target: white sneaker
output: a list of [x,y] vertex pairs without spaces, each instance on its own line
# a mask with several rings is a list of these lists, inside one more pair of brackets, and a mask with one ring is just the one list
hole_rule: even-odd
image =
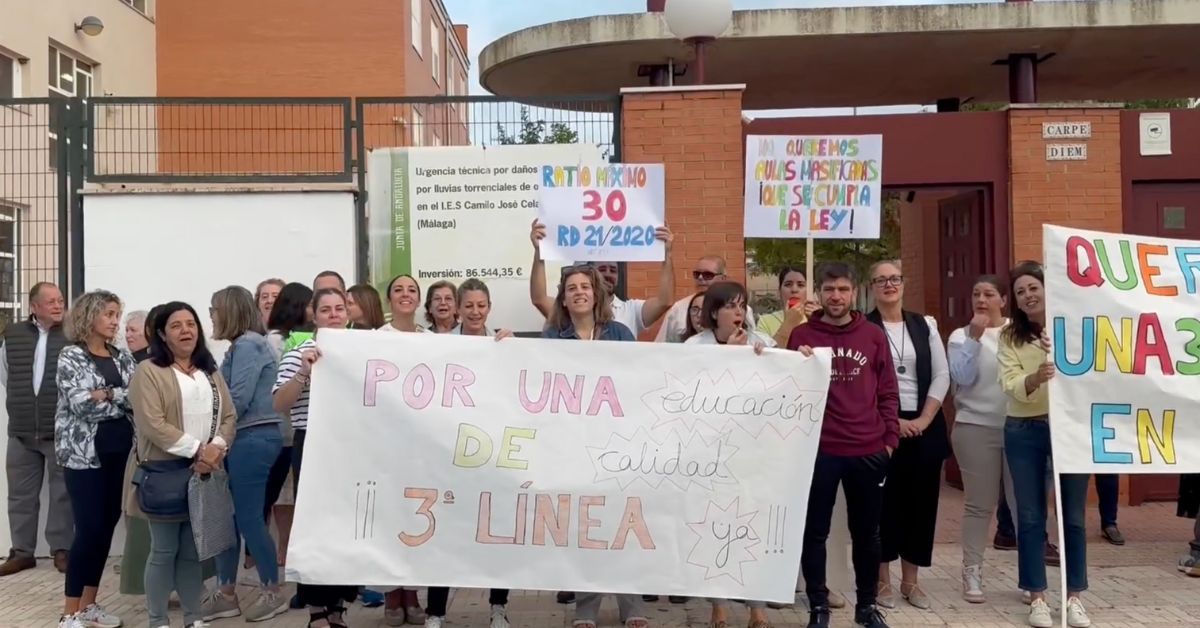
[[507,618],[505,605],[491,605],[491,617],[490,628],[511,628]]
[[211,624],[205,621],[196,621],[189,625],[184,628],[211,628]]
[[1081,601],[1077,596],[1068,597],[1067,604],[1067,624],[1072,628],[1087,628],[1091,626],[1091,622]]
[[1050,608],[1044,599],[1033,600],[1030,606],[1030,611],[1028,619],[1029,625],[1035,628],[1054,628],[1055,622],[1051,613]]
[[443,617],[432,616],[428,616],[426,619],[424,624],[425,628],[442,628],[444,621]]
[[970,565],[963,567],[962,577],[963,595],[964,600],[975,605],[986,601],[982,588],[982,565]]
[[85,628],[78,613],[77,614],[68,616],[61,616],[58,624],[58,628]]
[[91,604],[80,612],[77,616],[79,620],[85,628],[118,628],[123,625],[120,617],[107,613],[102,607],[97,604]]

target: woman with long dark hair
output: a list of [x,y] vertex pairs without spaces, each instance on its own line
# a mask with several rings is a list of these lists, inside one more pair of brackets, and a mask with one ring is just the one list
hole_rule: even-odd
[[689,303],[688,316],[685,326],[685,330],[681,338],[682,342],[687,342],[691,338],[695,336],[704,330],[702,319],[703,304],[705,292],[698,292],[693,294]]
[[[998,353],[1000,385],[1008,397],[1007,416],[1004,427],[1004,449],[1011,473],[1016,501],[1019,587],[1031,594],[1029,625],[1048,628],[1056,624],[1046,600],[1047,585],[1044,550],[1046,541],[1047,504],[1048,494],[1046,480],[1051,461],[1048,382],[1056,375],[1051,342],[1046,332],[1044,275],[1042,265],[1035,262],[1024,262],[1011,271],[1009,300],[1014,306],[1010,323],[1000,334]],[[1062,501],[1063,542],[1068,596],[1066,601],[1068,625],[1074,628],[1087,628],[1091,623],[1079,596],[1088,588],[1087,572],[1085,512],[1089,478],[1088,474],[1061,474],[1059,491]]]
[[380,296],[376,288],[368,284],[358,284],[349,288],[347,292],[347,306],[351,329],[358,329],[375,330],[381,327],[386,323],[384,315]]
[[[294,434],[292,470],[297,490],[300,481],[305,440],[307,429],[310,386],[313,366],[320,356],[314,338],[309,338],[283,356],[280,362],[273,393],[275,411],[290,413]],[[344,627],[345,603],[352,601],[358,596],[358,586],[326,586],[301,584],[296,588],[300,603],[309,607],[310,617],[309,626],[313,628]],[[319,329],[344,329],[347,322],[346,297],[340,289],[324,288],[315,293],[311,307],[314,323],[319,333]]]
[[281,354],[290,351],[313,335],[311,306],[313,291],[306,285],[294,282],[285,285],[274,304],[266,326],[269,331],[268,340]]
[[[739,282],[722,281],[711,284],[703,296],[701,312],[699,316],[701,331],[686,338],[685,343],[690,344],[751,345],[759,354],[764,348],[776,346],[774,340],[765,334],[748,328],[747,309],[748,292]],[[688,327],[694,323],[689,311]]]
[[83,294],[68,311],[64,330],[67,340],[73,343],[65,347],[58,356],[56,379],[58,394],[54,434],[57,463],[64,467],[64,477],[74,516],[74,540],[69,554],[64,587],[64,613],[59,623],[60,628],[114,628],[121,625],[121,619],[106,612],[97,602],[98,589],[121,510],[125,469],[134,433],[127,390],[136,365],[131,353],[113,346],[121,321],[121,302],[115,294],[101,290]]
[[391,315],[391,319],[389,323],[380,327],[380,331],[395,332],[425,333],[431,331],[416,322],[416,312],[420,304],[420,290],[419,285],[415,279],[409,275],[398,275],[392,279],[387,288],[386,295]]
[[891,584],[890,563],[898,559],[901,563],[900,596],[915,608],[928,609],[931,601],[918,582],[919,568],[931,567],[943,462],[950,454],[949,435],[941,407],[950,383],[948,362],[935,319],[903,308],[904,281],[899,260],[874,263],[870,271],[871,283],[876,309],[867,315],[867,319],[882,328],[886,335],[899,388],[901,440],[889,463],[880,527],[881,555],[877,603],[887,609],[895,606],[895,596]]
[[806,276],[799,267],[785,266],[778,271],[778,293],[781,309],[761,316],[756,327],[757,331],[773,339],[778,346],[786,346],[792,330],[807,321],[809,316],[819,310],[819,305],[811,299]]
[[236,414],[230,393],[213,357],[205,345],[203,327],[193,308],[180,301],[162,305],[152,320],[151,358],[139,366],[129,387],[137,433],[137,456],[125,484],[132,487],[126,501],[126,513],[150,520],[151,550],[145,577],[146,601],[150,627],[169,626],[167,611],[171,591],[178,591],[187,626],[201,626],[203,585],[202,569],[185,503],[178,515],[147,515],[140,506],[139,489],[132,484],[133,469],[152,464],[157,468],[191,469],[193,473],[208,474],[221,467],[229,446],[234,442]]

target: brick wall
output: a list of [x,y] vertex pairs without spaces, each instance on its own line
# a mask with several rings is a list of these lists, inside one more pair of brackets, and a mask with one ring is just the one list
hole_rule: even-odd
[[[676,269],[676,296],[681,297],[694,291],[690,273],[695,260],[704,255],[715,254],[726,258],[729,276],[743,283],[746,279],[745,254],[743,237],[743,185],[742,86],[712,86],[700,91],[690,88],[625,89],[621,116],[621,158],[626,163],[664,163],[666,171],[666,221],[676,235],[673,258]],[[656,292],[659,264],[629,264],[627,274],[627,293],[630,298],[644,298]]]
[[[1047,223],[1082,228],[1118,232],[1122,231],[1122,184],[1120,146],[1120,110],[1104,108],[1071,109],[1065,108],[1015,108],[1010,110],[1010,144],[1012,246],[1014,262],[1025,259],[1042,260],[1042,225]],[[1091,122],[1092,133],[1089,139],[1046,140],[1042,138],[1043,122],[1082,122]],[[1082,161],[1047,161],[1045,148],[1048,143],[1087,143],[1087,159]]]

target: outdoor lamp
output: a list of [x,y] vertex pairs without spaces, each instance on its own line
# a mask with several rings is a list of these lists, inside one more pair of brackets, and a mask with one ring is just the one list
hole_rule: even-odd
[[80,31],[89,36],[97,36],[104,30],[104,24],[98,17],[92,16],[85,16],[80,23],[75,25],[75,30]]
[[692,44],[695,48],[696,66],[696,84],[703,84],[705,80],[704,46],[720,36],[730,25],[732,17],[732,0],[666,0],[664,14],[668,27],[676,37]]

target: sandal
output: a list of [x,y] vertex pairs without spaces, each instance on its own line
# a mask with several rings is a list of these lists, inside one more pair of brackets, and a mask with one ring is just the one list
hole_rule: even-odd
[[649,623],[647,619],[642,617],[634,617],[626,620],[624,623],[625,628],[649,628]]
[[728,622],[724,620],[720,620],[722,621],[710,622],[709,627],[712,628],[728,628]]
[[917,583],[908,583],[902,582],[900,589],[902,597],[911,605],[919,609],[926,610],[930,608],[930,600]]
[[895,597],[893,589],[890,582],[880,581],[877,586],[877,590],[876,601],[877,605],[884,608],[891,609],[895,607]]
[[575,620],[571,623],[573,628],[597,628],[596,622],[589,620]]
[[767,621],[763,621],[759,621],[751,622],[748,626],[748,628],[773,628],[771,624]]

